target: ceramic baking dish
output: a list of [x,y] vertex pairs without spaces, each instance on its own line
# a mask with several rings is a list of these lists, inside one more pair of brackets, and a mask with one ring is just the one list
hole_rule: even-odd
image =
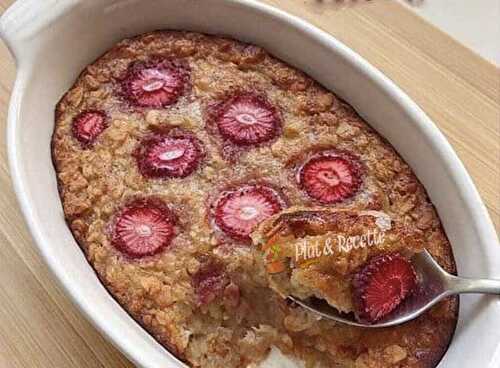
[[[18,72],[10,106],[8,124],[8,150],[14,186],[23,212],[36,244],[48,265],[74,301],[101,332],[141,368],[172,368],[184,366],[134,322],[106,291],[85,259],[65,223],[51,159],[50,141],[54,123],[54,106],[85,66],[121,39],[155,29],[179,29],[226,35],[262,46],[278,57],[304,71],[351,103],[368,122],[393,145],[412,167],[425,186],[438,211],[454,250],[460,275],[500,278],[500,251],[497,235],[483,203],[469,176],[449,144],[433,123],[413,101],[388,79],[354,52],[324,32],[297,18],[255,1],[241,0],[19,0],[5,13],[0,22],[0,33],[17,60]],[[439,368],[474,367],[500,368],[500,299],[492,297],[462,296],[457,331],[448,351],[440,364]],[[298,365],[277,359],[265,365],[281,367]]]

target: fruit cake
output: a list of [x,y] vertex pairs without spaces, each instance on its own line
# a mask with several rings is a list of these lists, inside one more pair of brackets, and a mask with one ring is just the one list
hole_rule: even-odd
[[[192,367],[215,368],[258,367],[273,350],[308,367],[408,367],[435,368],[450,342],[457,319],[457,298],[446,299],[416,320],[394,328],[380,329],[356,328],[321,319],[295,305],[272,287],[265,261],[265,249],[253,239],[260,224],[293,208],[324,210],[380,213],[413,243],[353,254],[348,267],[331,261],[331,267],[345,267],[340,271],[355,295],[368,291],[384,299],[384,289],[370,279],[356,283],[355,277],[377,273],[377,281],[396,276],[410,290],[406,253],[425,247],[446,270],[455,272],[451,248],[437,215],[422,185],[396,151],[360,118],[352,107],[303,73],[270,55],[263,49],[226,38],[186,32],[158,31],[122,41],[85,69],[57,106],[52,151],[66,222],[102,283],[125,310],[167,349]],[[368,302],[361,310],[367,315],[386,312]]]

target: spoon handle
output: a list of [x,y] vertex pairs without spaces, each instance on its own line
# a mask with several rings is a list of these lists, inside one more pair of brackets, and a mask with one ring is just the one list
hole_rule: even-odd
[[496,295],[500,295],[500,280],[486,279],[474,279],[451,276],[449,279],[449,290],[454,294],[469,293],[492,294]]

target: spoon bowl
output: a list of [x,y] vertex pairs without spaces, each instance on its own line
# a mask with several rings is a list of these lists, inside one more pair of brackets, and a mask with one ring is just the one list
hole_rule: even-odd
[[463,293],[479,293],[500,295],[500,280],[476,279],[462,278],[447,273],[433,258],[428,251],[424,251],[415,255],[411,260],[417,276],[417,287],[396,309],[384,318],[373,323],[358,321],[352,313],[342,313],[322,299],[312,297],[303,300],[289,295],[289,299],[304,308],[325,318],[357,327],[378,328],[394,326],[410,321],[418,317],[437,303],[447,297]]

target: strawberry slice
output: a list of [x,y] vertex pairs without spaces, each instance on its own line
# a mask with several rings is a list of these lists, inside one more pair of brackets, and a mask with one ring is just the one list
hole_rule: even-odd
[[131,65],[122,83],[122,89],[123,93],[128,100],[136,106],[154,108],[161,108],[175,103],[184,91],[188,80],[188,71],[186,66],[176,62],[165,60],[159,60],[161,61],[137,62]]
[[352,282],[353,292],[353,299],[358,320],[372,323],[384,317],[397,308],[413,291],[417,284],[417,277],[413,267],[410,262],[397,253],[391,253],[374,257],[354,275]]
[[89,110],[81,113],[74,118],[72,122],[72,131],[73,135],[84,147],[91,146],[100,134],[105,130],[107,126],[106,119],[106,115],[103,111]]
[[224,269],[223,265],[211,259],[207,259],[202,264],[199,270],[192,276],[192,282],[197,299],[198,305],[206,305],[223,295],[225,287],[229,283],[229,279]]
[[198,167],[204,154],[203,146],[201,141],[188,133],[172,134],[158,133],[145,139],[140,145],[135,154],[140,172],[144,176],[150,178],[183,178],[188,176],[194,172]]
[[270,141],[279,134],[281,122],[278,114],[276,110],[264,97],[250,93],[239,94],[227,100],[221,105],[217,115],[216,121],[220,134],[226,139],[237,145],[255,145]]
[[275,190],[267,186],[261,185],[245,185],[235,190],[222,193],[215,205],[215,224],[228,235],[233,238],[239,240],[248,240],[251,233],[261,222],[280,211],[284,207],[284,203]]
[[318,153],[312,156],[298,171],[297,180],[310,197],[324,204],[332,204],[340,202],[349,198],[355,195],[362,183],[360,172],[360,164],[357,158],[349,153],[335,150],[326,150]]
[[172,213],[162,201],[154,199],[139,199],[130,203],[119,213],[114,222],[112,236],[112,244],[120,251],[132,258],[140,258],[157,254],[170,245],[175,233],[174,229],[175,223]]

